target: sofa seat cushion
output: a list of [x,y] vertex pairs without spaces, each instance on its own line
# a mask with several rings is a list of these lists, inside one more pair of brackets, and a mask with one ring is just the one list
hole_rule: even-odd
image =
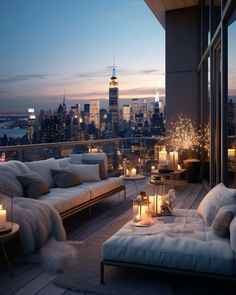
[[146,228],[137,227],[131,222],[128,223],[102,245],[102,258],[105,260],[111,260],[115,261],[140,264],[167,268],[228,275],[235,274],[234,254],[230,246],[229,239],[217,237],[212,231],[210,227],[205,225],[203,218],[198,215],[195,210],[179,209],[175,209],[175,215],[156,218],[153,226]]
[[64,189],[65,188],[54,188],[50,189],[50,193],[43,195],[38,198],[38,200],[41,200],[51,205],[60,213],[61,213],[74,207],[90,200],[90,193],[88,189],[83,188],[79,185],[77,186],[76,186]]
[[85,182],[80,185],[81,188],[84,188],[90,191],[91,196],[91,200],[95,198],[111,191],[122,186],[123,185],[123,181],[122,179],[118,177],[113,177],[115,178],[110,178],[102,180],[98,182]]

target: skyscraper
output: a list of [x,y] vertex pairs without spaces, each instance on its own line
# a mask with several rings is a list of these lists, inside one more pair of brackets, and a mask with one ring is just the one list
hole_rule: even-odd
[[98,130],[100,127],[100,101],[95,99],[90,101],[90,123],[94,122],[94,124]]
[[111,123],[113,136],[118,136],[119,130],[119,105],[118,101],[119,97],[119,90],[118,86],[119,86],[116,74],[115,66],[113,64],[112,75],[111,80],[109,84],[109,110],[111,117]]
[[123,105],[123,120],[126,120],[124,121],[129,122],[130,120],[130,109],[131,111],[130,105]]

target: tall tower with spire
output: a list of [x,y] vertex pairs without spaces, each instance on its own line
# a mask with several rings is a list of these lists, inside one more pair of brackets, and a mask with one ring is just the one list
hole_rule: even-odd
[[109,109],[111,121],[112,133],[113,137],[118,136],[119,132],[119,88],[119,84],[116,75],[116,71],[115,64],[113,64],[112,72],[112,76],[109,85]]

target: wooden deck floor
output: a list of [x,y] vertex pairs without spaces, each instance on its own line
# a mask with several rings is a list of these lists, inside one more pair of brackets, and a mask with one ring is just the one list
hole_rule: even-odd
[[[1,264],[0,269],[0,295],[14,294],[31,295],[35,294],[46,295],[59,295],[80,294],[75,292],[69,291],[58,287],[53,284],[53,282],[58,276],[58,274],[51,273],[44,271],[43,267],[38,263],[27,262],[18,257],[14,257],[13,266],[14,277],[12,279]],[[92,217],[88,219],[88,210],[84,210],[71,218],[65,221],[65,226],[69,240],[82,240],[89,236],[120,215],[125,212],[131,216],[132,214],[131,210],[132,198],[136,192],[136,188],[132,182],[127,182],[127,198],[125,201],[121,192],[93,206],[92,211]],[[188,184],[184,181],[179,181],[176,187],[176,199],[174,204],[176,208],[196,208],[206,193],[204,186],[200,183],[192,184]],[[138,184],[140,190],[144,190],[145,180],[141,180]]]

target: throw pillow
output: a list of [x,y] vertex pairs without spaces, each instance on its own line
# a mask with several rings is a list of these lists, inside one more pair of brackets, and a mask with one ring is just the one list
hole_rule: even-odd
[[231,204],[235,204],[236,202],[236,189],[230,189],[226,187],[223,183],[219,183],[221,184],[216,185],[213,189],[209,191],[200,204],[197,210],[197,211],[204,219],[207,225],[211,225],[212,222],[221,207]]
[[75,164],[72,164],[68,165],[68,168],[77,174],[77,175],[81,181],[82,182],[88,182],[99,181],[101,180],[99,174],[99,165],[97,164],[91,165],[93,164],[78,164],[80,165]]
[[60,169],[59,163],[53,158],[49,158],[51,159],[37,161],[29,162],[24,163],[27,165],[29,169],[41,175],[41,176],[46,182],[49,188],[51,188],[55,186],[53,177],[52,177],[50,169]]
[[81,184],[81,182],[78,176],[75,172],[71,171],[68,169],[51,169],[51,173],[54,179],[57,188],[66,188]]
[[98,152],[96,153],[83,153],[82,159],[85,160],[104,160],[104,164],[106,171],[107,174],[108,168],[108,161],[106,153],[102,152]]
[[71,161],[70,157],[65,157],[67,158],[61,158],[56,160],[61,168],[65,168],[67,166],[72,162],[69,161]]
[[236,214],[230,224],[230,245],[233,251],[236,252]]
[[17,176],[17,177],[21,184],[23,188],[24,196],[25,197],[33,198],[37,198],[41,195],[49,193],[48,185],[40,175],[36,173],[28,173],[30,174],[21,175]]
[[84,159],[82,160],[83,164],[99,164],[99,174],[101,179],[107,179],[107,172],[105,162],[104,160],[92,159]]
[[223,206],[218,212],[212,223],[212,229],[215,234],[220,237],[225,237],[229,232],[229,230],[230,224],[234,216],[234,213],[231,211],[225,210],[225,209]]

